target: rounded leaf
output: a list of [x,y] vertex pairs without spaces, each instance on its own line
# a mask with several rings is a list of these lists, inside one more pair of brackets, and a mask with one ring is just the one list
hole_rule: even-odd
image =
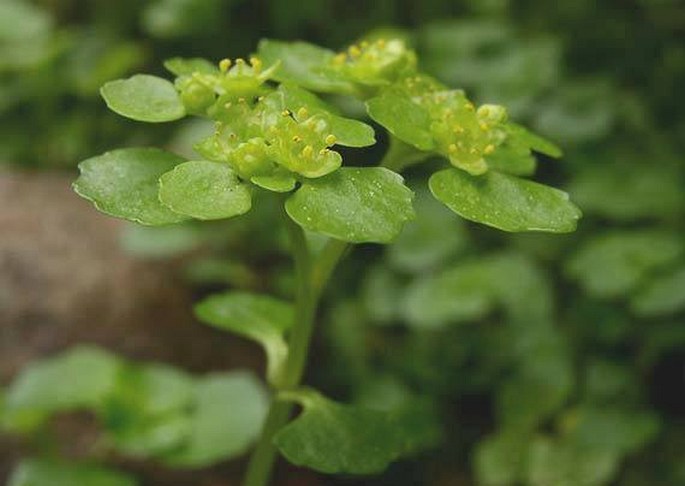
[[187,216],[181,215],[170,210],[159,201],[158,195],[159,177],[184,161],[181,157],[155,148],[131,148],[115,150],[86,160],[79,164],[81,175],[73,184],[74,189],[78,194],[94,203],[97,209],[109,215],[148,225],[162,225],[176,223],[186,220]]
[[173,170],[163,175],[159,181],[159,198],[162,203],[177,213],[204,220],[210,220],[228,218],[246,213],[251,207],[251,196],[247,185],[243,184],[229,166],[219,163],[207,161],[190,161],[179,165]]
[[126,79],[120,79],[106,83],[101,89],[101,94],[110,109],[123,116],[134,120],[153,123],[173,121],[184,117],[186,113],[184,106],[174,86],[170,81],[152,75],[139,74]]
[[306,229],[342,240],[356,243],[367,242],[387,243],[393,240],[400,232],[405,222],[415,218],[412,204],[413,192],[404,184],[401,176],[386,168],[342,168],[322,178],[305,181],[297,192],[286,201],[286,211],[293,220]]
[[473,176],[457,169],[446,169],[433,174],[428,183],[434,196],[455,212],[466,219],[510,232],[541,231],[556,233],[572,232],[576,229],[577,221],[581,216],[581,212],[569,199],[568,194],[560,190],[530,181],[492,171],[480,176]]

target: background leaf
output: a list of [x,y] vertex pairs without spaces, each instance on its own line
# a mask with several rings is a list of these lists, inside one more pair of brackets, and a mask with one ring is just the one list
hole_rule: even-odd
[[175,467],[189,467],[196,468],[205,467],[220,461],[241,455],[254,443],[260,433],[268,408],[268,400],[264,386],[249,373],[234,372],[229,374],[211,375],[201,380],[197,385],[190,425],[190,433],[187,444],[180,449],[170,453],[163,458],[164,462]]
[[127,474],[97,466],[61,463],[44,460],[28,459],[19,463],[12,473],[7,486],[131,486],[135,486],[139,483]]

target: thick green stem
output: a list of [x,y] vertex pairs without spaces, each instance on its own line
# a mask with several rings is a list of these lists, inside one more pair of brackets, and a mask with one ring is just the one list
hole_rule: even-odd
[[[289,237],[295,264],[296,282],[296,300],[295,320],[289,339],[289,352],[284,368],[283,378],[277,385],[277,391],[293,389],[299,386],[303,375],[314,328],[315,314],[319,298],[332,272],[348,245],[341,241],[330,240],[314,263],[303,230],[286,215],[283,216]],[[293,407],[291,403],[274,398],[262,431],[261,437],[251,457],[243,486],[265,486],[269,481],[276,459],[277,452],[273,442],[273,437],[287,422]]]

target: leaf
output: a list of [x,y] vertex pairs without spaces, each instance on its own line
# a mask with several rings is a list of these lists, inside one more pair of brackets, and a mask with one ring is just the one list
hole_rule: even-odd
[[399,139],[424,151],[432,150],[435,145],[430,129],[430,115],[426,109],[411,100],[410,96],[399,90],[387,89],[381,95],[367,101],[367,110],[370,117],[389,131],[393,135]]
[[502,431],[495,435],[489,436],[477,444],[473,460],[475,473],[478,483],[484,486],[496,486],[517,484],[524,470],[525,464],[525,446],[529,439],[527,435],[519,433],[511,433],[507,431]]
[[558,158],[563,155],[562,149],[552,142],[530,131],[522,126],[512,122],[507,122],[507,130],[510,136],[516,139],[516,141],[521,143],[535,151],[550,156],[548,157]]
[[276,192],[289,192],[295,188],[297,181],[291,174],[278,174],[274,175],[270,175],[254,176],[249,180],[254,184],[265,189]]
[[183,467],[200,468],[241,455],[253,444],[259,435],[269,406],[266,392],[262,384],[254,378],[252,374],[243,372],[208,375],[197,384],[193,409],[190,425],[190,435],[187,443],[181,448],[164,456],[163,461],[172,467]]
[[[618,221],[637,221],[645,218],[660,219],[677,217],[685,209],[685,194],[682,190],[682,175],[680,171],[666,164],[645,164],[642,158],[638,160],[625,162],[626,155],[618,153],[600,157],[601,163],[589,164],[578,168],[570,185],[569,189],[580,206],[587,212]],[[621,159],[621,162],[611,162],[613,158]],[[620,176],[620,184],[616,182]]]
[[542,436],[536,438],[529,443],[528,460],[527,483],[536,486],[559,485],[576,485],[599,486],[609,483],[616,474],[619,466],[619,457],[615,452],[578,447],[572,444]]
[[638,315],[647,317],[671,314],[679,311],[685,308],[685,267],[681,267],[674,272],[652,280],[635,294],[631,302],[631,308]]
[[611,298],[627,294],[635,290],[650,273],[675,261],[684,251],[682,240],[676,234],[655,230],[645,230],[643,231],[616,231],[595,237],[585,243],[567,263],[566,268],[568,275],[578,281],[588,293],[596,297]]
[[415,450],[414,438],[411,427],[407,427],[397,415],[388,412],[360,407],[339,404],[320,395],[312,390],[302,390],[283,395],[284,399],[292,399],[302,404],[304,411],[275,435],[274,442],[284,456],[292,463],[298,466],[304,466],[328,474],[344,473],[353,474],[373,474],[382,472],[390,463]]
[[417,189],[414,204],[417,215],[416,219],[407,224],[395,242],[388,248],[387,253],[390,264],[395,268],[404,272],[417,273],[436,268],[445,262],[450,257],[463,250],[467,244],[467,234],[462,220],[452,217],[448,209],[437,201],[432,196],[427,189]]
[[393,240],[400,232],[405,222],[414,218],[414,211],[411,204],[413,195],[412,191],[404,185],[402,177],[386,168],[343,168],[321,178],[304,181],[298,191],[286,201],[286,211],[293,220],[306,229],[342,240],[356,243],[367,242],[387,243]]
[[46,460],[26,459],[20,462],[13,472],[8,482],[8,486],[134,486],[139,483],[132,477],[126,474],[94,465],[63,463]]
[[310,115],[320,114],[325,116],[330,126],[330,131],[336,138],[336,144],[351,147],[363,147],[372,145],[376,143],[374,131],[372,127],[358,120],[339,116],[336,109],[313,94],[298,86],[286,83],[280,85],[278,91],[270,96],[281,98],[279,110],[288,109],[295,113],[302,107],[306,108]]
[[194,307],[196,316],[203,322],[217,328],[230,331],[258,342],[264,347],[268,360],[268,375],[271,380],[276,379],[287,356],[288,348],[284,338],[286,331],[292,326],[294,318],[294,310],[291,304],[272,297],[242,292],[228,292],[211,296],[203,300]]
[[477,261],[470,264],[461,265],[435,276],[431,275],[417,280],[410,285],[404,297],[400,302],[403,307],[408,322],[411,326],[419,328],[439,328],[451,323],[474,321],[480,319],[492,311],[496,302],[491,287],[491,277],[487,264]]
[[123,116],[134,120],[153,123],[173,121],[184,117],[186,113],[184,106],[173,84],[167,80],[155,76],[141,74],[125,79],[120,79],[106,83],[101,89],[101,94],[110,109]]
[[121,237],[121,245],[126,252],[132,255],[149,259],[165,259],[187,253],[201,245],[204,241],[202,233],[197,226],[188,224],[180,224],[175,226],[154,227],[135,225],[130,225],[126,228]]
[[87,408],[99,410],[115,387],[121,364],[115,357],[97,348],[84,346],[74,348],[57,356],[34,362],[21,372],[9,388],[5,401],[5,408],[12,426],[21,430],[25,428],[31,429],[52,413]]
[[108,400],[101,417],[107,431],[107,437],[118,450],[132,456],[149,457],[165,453],[181,445],[190,435],[190,419],[187,412],[194,397],[194,381],[192,377],[172,367],[159,364],[150,364],[142,366],[129,365],[124,372],[120,374],[116,389]]
[[173,154],[154,148],[132,148],[115,150],[86,160],[79,164],[81,175],[73,184],[74,189],[78,194],[94,203],[95,207],[104,213],[146,225],[163,225],[181,222],[189,218],[172,211],[163,205],[158,198],[158,178],[185,160]]
[[306,42],[286,42],[270,40],[263,40],[259,43],[258,55],[266,66],[281,63],[273,78],[281,82],[292,82],[307,89],[330,93],[344,93],[349,94],[354,92],[354,86],[347,81],[323,69],[330,63],[335,55],[334,52]]
[[574,231],[581,216],[580,210],[571,202],[565,192],[534,182],[492,171],[480,176],[473,176],[457,169],[446,169],[432,175],[429,181],[429,186],[434,196],[455,212],[466,219],[510,232],[531,231],[544,231],[556,233],[564,233]]
[[164,67],[169,71],[177,76],[191,75],[195,72],[206,74],[218,74],[219,72],[218,68],[214,64],[207,60],[202,58],[187,58],[175,57],[164,61]]
[[173,211],[177,213],[203,220],[225,219],[246,213],[251,207],[251,196],[248,187],[239,180],[237,176],[229,166],[225,164],[207,161],[189,161],[176,166],[173,170],[162,175],[159,181],[159,200]]

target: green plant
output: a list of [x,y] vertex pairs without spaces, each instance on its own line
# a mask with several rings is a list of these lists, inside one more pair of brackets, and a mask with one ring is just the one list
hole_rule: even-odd
[[[215,121],[215,131],[194,145],[202,159],[188,160],[155,148],[118,149],[82,162],[74,189],[104,213],[146,225],[169,225],[193,219],[212,220],[241,216],[262,199],[277,198],[283,206],[282,217],[295,263],[296,288],[294,305],[270,296],[233,292],[211,296],[195,307],[201,321],[260,342],[267,354],[267,378],[274,397],[244,481],[249,486],[267,484],[277,449],[291,462],[327,473],[371,474],[383,470],[390,462],[434,444],[438,433],[404,409],[388,412],[337,403],[301,384],[319,299],[331,274],[352,243],[391,243],[414,217],[413,194],[397,172],[436,156],[443,161],[427,182],[433,196],[461,217],[506,231],[543,231],[557,233],[574,231],[580,212],[562,191],[524,179],[536,170],[532,150],[557,158],[562,152],[553,144],[508,120],[506,109],[497,105],[474,106],[462,91],[451,89],[417,70],[416,55],[400,39],[371,38],[337,53],[310,44],[263,41],[251,61],[224,59],[216,66],[202,59],[171,59],[164,64],[176,77],[174,82],[145,74],[106,83],[100,91],[111,110],[142,122],[171,122],[192,114]],[[349,106],[365,106],[369,117],[388,131],[389,148],[377,167],[344,167],[340,147],[364,148],[375,144],[374,129],[362,121],[344,116],[331,101],[343,98]],[[304,411],[288,424],[294,402],[302,406]]]

